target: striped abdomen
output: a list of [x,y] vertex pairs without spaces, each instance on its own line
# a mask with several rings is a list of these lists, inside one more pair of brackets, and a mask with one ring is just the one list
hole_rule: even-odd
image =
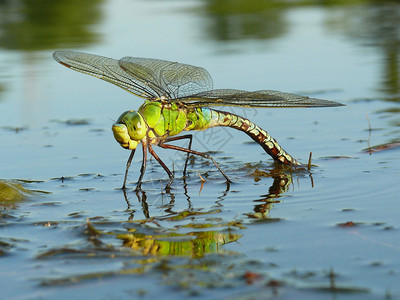
[[274,138],[273,138],[265,131],[258,126],[247,119],[228,112],[213,110],[207,108],[203,108],[203,110],[211,110],[211,121],[209,127],[224,126],[234,128],[244,132],[248,135],[262,147],[274,160],[283,164],[297,166],[301,164],[283,149],[277,142]]

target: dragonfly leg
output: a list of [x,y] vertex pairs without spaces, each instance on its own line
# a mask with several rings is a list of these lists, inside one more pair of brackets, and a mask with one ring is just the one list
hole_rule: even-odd
[[[191,150],[192,141],[193,135],[191,134],[186,134],[188,135],[184,135],[175,137],[167,137],[163,142],[162,140],[161,144],[178,140],[183,139],[189,139],[188,150]],[[184,168],[183,172],[183,176],[186,177],[187,166],[189,158],[190,152],[187,152],[187,154]]]
[[128,172],[129,169],[136,149],[133,149],[131,152],[126,165],[126,169],[125,173],[124,180],[122,188],[124,191],[126,188],[126,184]]
[[166,149],[171,149],[189,153],[196,155],[197,155],[210,159],[225,178],[226,179],[229,184],[231,181],[228,177],[219,166],[215,160],[209,155],[205,153],[196,151],[189,149],[173,145],[165,144],[160,144],[159,146]]
[[143,156],[142,163],[140,171],[140,175],[136,186],[135,191],[137,191],[141,190],[141,185],[143,177],[145,172],[147,160],[147,147],[145,142],[142,142],[142,150]]
[[165,164],[159,157],[155,152],[151,146],[150,144],[147,146],[150,153],[164,169],[167,173],[170,179],[169,183],[167,184],[166,189],[169,189],[171,184],[172,184],[173,178],[174,180],[174,176],[173,174]]

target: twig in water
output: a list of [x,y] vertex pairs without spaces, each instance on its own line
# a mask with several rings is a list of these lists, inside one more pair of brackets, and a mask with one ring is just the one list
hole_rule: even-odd
[[309,158],[307,166],[307,169],[310,170],[311,168],[311,162],[312,156],[312,152],[310,152]]
[[199,174],[198,174],[201,180],[201,186],[199,192],[199,196],[201,192],[205,182],[206,182],[204,178]]
[[372,155],[372,151],[373,152],[370,147],[370,143],[371,135],[372,130],[370,120],[368,114],[366,114],[366,118],[368,123],[369,136],[368,139],[368,149],[371,149],[368,151],[370,155]]

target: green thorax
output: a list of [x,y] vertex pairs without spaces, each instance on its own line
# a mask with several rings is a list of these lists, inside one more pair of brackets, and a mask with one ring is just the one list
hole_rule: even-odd
[[196,108],[188,107],[182,103],[172,103],[161,101],[146,101],[139,109],[138,111],[142,116],[147,124],[149,129],[153,131],[155,135],[159,137],[164,136],[175,136],[183,131],[194,130],[203,130],[209,128],[212,114],[210,109],[205,107],[203,108]]

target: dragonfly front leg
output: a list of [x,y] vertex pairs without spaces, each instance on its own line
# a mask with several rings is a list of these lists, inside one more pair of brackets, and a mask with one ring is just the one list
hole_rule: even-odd
[[169,189],[171,184],[172,184],[173,178],[174,180],[174,176],[173,174],[165,164],[154,151],[150,144],[148,144],[148,148],[150,153],[164,169],[167,173],[170,179],[169,183],[167,184],[166,189]]
[[[193,135],[191,134],[186,134],[188,135],[184,135],[175,137],[168,137],[163,141],[159,144],[159,146],[164,143],[170,142],[182,139],[189,139],[188,150],[191,150],[192,141]],[[190,152],[187,152],[186,160],[185,163],[183,172],[183,176],[186,177],[187,166],[189,158]]]
[[143,177],[145,172],[147,161],[147,147],[145,142],[142,142],[142,151],[143,155],[142,164],[140,171],[140,175],[136,186],[135,191],[137,191],[141,190],[141,185]]
[[126,165],[126,169],[125,173],[124,180],[122,188],[124,191],[126,188],[126,184],[128,172],[129,169],[134,155],[136,150],[137,149],[133,149],[131,152]]
[[219,166],[215,160],[209,155],[205,153],[200,152],[185,148],[173,145],[166,144],[160,143],[159,146],[166,149],[171,149],[189,153],[196,155],[197,155],[210,159],[225,178],[228,184],[229,183],[232,182]]
[[[142,143],[143,147],[143,155],[142,166],[141,166],[139,179],[136,186],[135,190],[140,190],[142,179],[144,175],[146,167],[147,157],[147,153],[145,143]],[[129,157],[126,165],[126,169],[125,173],[124,180],[122,188],[124,191],[126,188],[126,183],[129,169],[135,153],[136,149],[133,149]]]

